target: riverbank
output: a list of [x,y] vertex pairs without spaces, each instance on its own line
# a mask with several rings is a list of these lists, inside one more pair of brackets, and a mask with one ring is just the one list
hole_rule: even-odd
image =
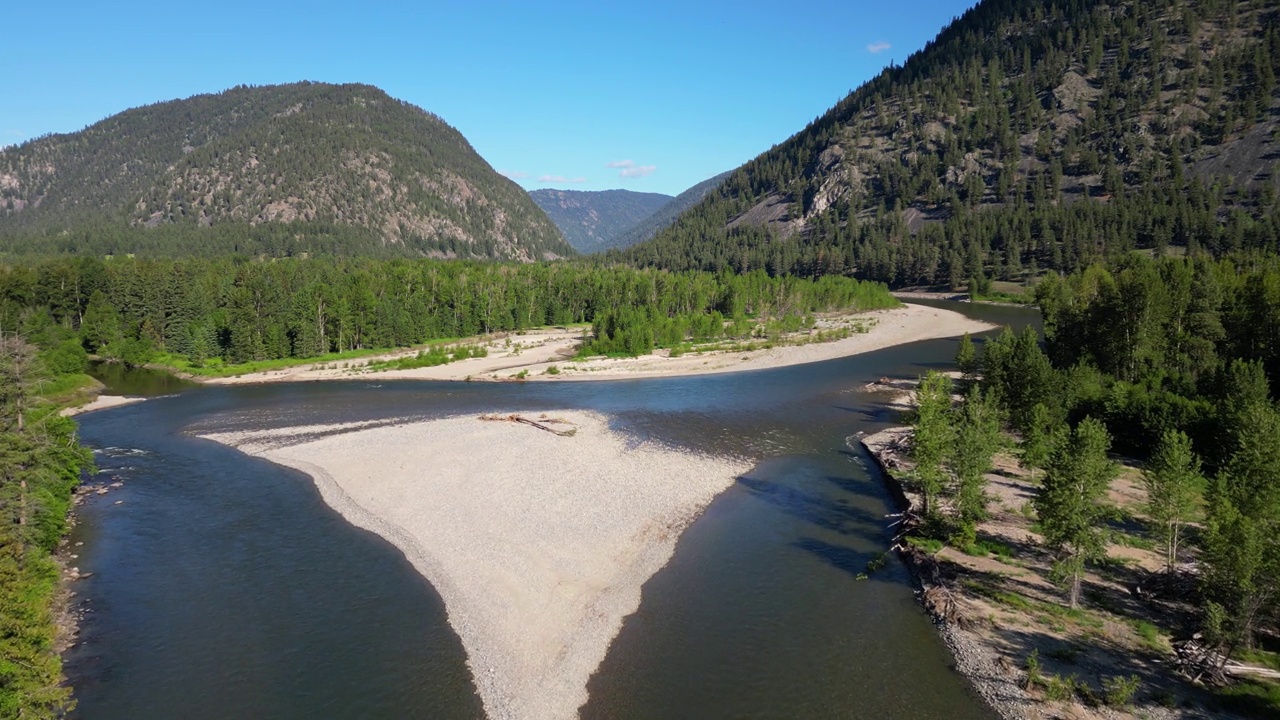
[[[1158,720],[1251,717],[1228,712],[1220,699],[1179,672],[1180,658],[1171,641],[1193,611],[1177,584],[1196,582],[1195,578],[1162,575],[1163,563],[1144,522],[1146,495],[1137,469],[1127,465],[1110,487],[1107,498],[1119,519],[1110,522],[1106,560],[1086,567],[1083,605],[1077,609],[1065,607],[1062,589],[1051,581],[1052,554],[1043,545],[1031,504],[1040,485],[1011,455],[999,454],[987,479],[988,518],[977,526],[978,542],[964,550],[907,531],[894,545],[912,572],[922,604],[933,616],[956,661],[956,668],[999,715],[1007,720],[1056,717]],[[883,472],[906,518],[921,518],[922,498],[912,490],[911,427],[894,427],[859,439]]]
[[900,290],[890,293],[896,298],[903,300],[911,300],[915,299],[963,302],[971,302],[971,295],[967,292],[942,292],[918,290]]
[[65,417],[71,417],[94,411],[124,406],[144,401],[147,398],[141,397],[109,395],[99,395],[89,402],[76,406],[63,408],[58,412]]
[[[943,569],[932,554],[907,541],[906,537],[898,537],[895,546],[910,570],[921,602],[937,622],[939,632],[956,661],[956,670],[970,681],[978,695],[1004,720],[1018,720],[1040,716],[1035,702],[1024,689],[1016,666],[992,650],[990,638],[970,630],[957,609],[956,591],[943,576]],[[908,451],[911,435],[910,427],[894,427],[860,438],[860,442],[881,469],[904,517],[921,514],[924,499],[899,478],[909,468]],[[914,406],[913,392],[891,387],[900,391],[893,404]]]
[[670,559],[682,531],[750,465],[744,460],[706,456],[635,440],[610,429],[607,418],[590,412],[557,411],[523,416],[537,425],[512,421],[508,415],[492,418],[458,417],[427,422],[272,429],[258,432],[213,434],[204,437],[311,475],[326,502],[351,522],[380,535],[399,548],[444,599],[449,621],[460,637],[489,719],[573,718],[587,698],[586,684],[627,616],[639,608],[641,585]]
[[206,384],[236,384],[354,379],[479,380],[497,381],[520,380],[545,381],[626,379],[694,375],[765,369],[822,361],[874,351],[901,344],[986,331],[995,327],[950,310],[918,305],[908,305],[898,308],[820,318],[814,330],[789,334],[774,342],[758,341],[675,354],[665,350],[633,358],[575,358],[585,330],[547,329],[493,339],[477,338],[458,345],[482,344],[488,354],[431,367],[407,369],[380,369],[377,364],[413,356],[416,351],[404,350],[351,362],[320,363],[225,378],[190,378]]

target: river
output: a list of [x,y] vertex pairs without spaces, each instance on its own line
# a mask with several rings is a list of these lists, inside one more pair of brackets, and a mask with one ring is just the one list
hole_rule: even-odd
[[[181,389],[160,385],[148,402],[83,416],[80,435],[95,450],[100,473],[91,482],[124,484],[81,505],[71,539],[76,567],[91,576],[76,583],[74,603],[83,614],[81,641],[65,655],[80,717],[101,720],[148,718],[471,718],[483,716],[460,645],[438,596],[392,545],[347,523],[323,503],[308,476],[191,436],[190,432],[397,418],[419,419],[498,410],[581,408],[602,411],[624,432],[690,448],[729,451],[754,458],[758,464],[712,504],[681,538],[672,562],[645,585],[640,610],[628,619],[590,685],[583,718],[858,718],[974,720],[992,715],[951,668],[949,653],[914,598],[906,570],[896,559],[866,580],[856,578],[888,544],[885,516],[894,510],[882,478],[849,437],[881,428],[895,420],[862,385],[884,376],[909,377],[951,365],[956,340],[917,343],[832,361],[749,373],[612,382],[470,383],[354,381]],[[1028,309],[929,302],[1016,328],[1036,320]]]

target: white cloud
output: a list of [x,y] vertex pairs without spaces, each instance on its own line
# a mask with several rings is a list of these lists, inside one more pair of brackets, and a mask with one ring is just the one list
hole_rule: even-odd
[[633,160],[621,160],[607,163],[606,167],[611,168],[631,168],[636,166]]
[[499,168],[498,173],[510,179],[515,180],[525,179],[529,177],[529,173],[522,171],[512,171],[500,169]]
[[891,44],[886,41],[878,41],[872,43],[867,46],[867,51],[874,54],[882,52],[891,48]]
[[619,172],[619,177],[629,179],[645,177],[653,173],[656,169],[656,165],[645,165],[643,166],[637,166],[633,167],[629,166]]
[[544,174],[537,178],[537,182],[546,184],[547,183],[582,183],[586,182],[586,177],[581,177],[569,178],[564,176]]

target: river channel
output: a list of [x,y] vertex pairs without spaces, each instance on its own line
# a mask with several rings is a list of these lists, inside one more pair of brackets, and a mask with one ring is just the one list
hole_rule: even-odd
[[[416,420],[482,412],[581,408],[603,412],[623,432],[686,448],[746,455],[757,465],[710,506],[681,538],[672,562],[645,584],[640,610],[628,619],[590,683],[583,718],[845,718],[975,720],[992,716],[951,665],[950,655],[914,598],[907,571],[896,559],[866,580],[857,577],[888,544],[885,516],[894,510],[882,476],[849,437],[890,425],[896,419],[864,385],[882,377],[910,377],[951,366],[956,340],[915,343],[843,359],[770,370],[694,377],[602,382],[459,383],[368,380],[230,387],[190,387],[105,378],[124,392],[161,394],[145,402],[80,417],[81,437],[94,451],[100,472],[90,482],[121,485],[80,505],[72,537],[73,564],[90,576],[74,584],[74,604],[83,614],[81,641],[68,652],[66,669],[78,701],[76,716],[94,720],[268,718],[482,718],[460,643],[435,591],[388,542],[350,525],[324,504],[308,476],[191,436],[206,431],[390,419]],[[931,302],[1015,328],[1037,321],[1032,310]]]

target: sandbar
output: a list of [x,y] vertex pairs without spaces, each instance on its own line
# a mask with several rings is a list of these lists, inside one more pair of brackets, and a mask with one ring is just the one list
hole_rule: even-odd
[[[831,331],[846,327],[865,330],[841,339],[803,344],[780,344],[768,349],[701,352],[672,357],[664,350],[634,358],[603,358],[578,359],[574,357],[587,329],[542,329],[490,339],[477,338],[467,342],[485,344],[488,357],[472,358],[433,367],[371,372],[361,366],[371,360],[392,360],[415,354],[413,350],[401,350],[355,361],[307,365],[216,379],[192,378],[208,384],[233,384],[310,381],[342,379],[490,380],[566,381],[583,380],[610,380],[694,375],[766,369],[822,361],[874,351],[907,343],[988,331],[996,326],[951,310],[911,304],[897,308],[819,318],[817,331]],[[804,336],[792,336],[789,341],[806,341]]]
[[106,395],[99,395],[92,401],[82,405],[74,407],[63,408],[59,413],[63,416],[73,416],[95,411],[132,404],[144,401],[147,398],[141,397]]
[[637,440],[610,428],[608,418],[592,412],[559,410],[521,415],[573,435],[563,436],[525,424],[469,416],[381,426],[315,426],[202,436],[311,475],[326,502],[354,524],[379,534],[398,548],[443,597],[450,624],[458,633],[486,713],[493,720],[561,720],[575,717],[587,697],[586,685],[627,616],[639,608],[642,584],[670,560],[682,531],[751,465],[744,459],[711,456]]

